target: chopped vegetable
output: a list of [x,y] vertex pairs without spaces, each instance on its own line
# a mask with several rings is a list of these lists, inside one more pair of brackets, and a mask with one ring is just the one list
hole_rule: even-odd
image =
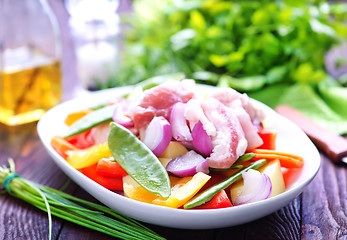
[[192,143],[195,149],[203,155],[205,156],[209,156],[212,153],[213,147],[211,139],[208,135],[204,129],[202,124],[200,120],[194,127],[192,131],[192,135],[193,139]]
[[88,148],[94,145],[94,140],[92,136],[91,135],[91,130],[91,129],[78,134],[65,138],[65,140],[75,146],[80,149],[83,149]]
[[263,129],[258,132],[258,133],[262,140],[263,140],[263,144],[257,148],[262,149],[275,150],[276,148],[276,140],[277,132],[276,132],[272,130]]
[[272,185],[272,191],[270,197],[272,197],[280,194],[284,192],[285,190],[285,184],[280,163],[278,159],[274,160],[273,160],[266,164],[262,167],[258,169],[259,172],[268,175],[271,181]]
[[98,144],[86,149],[79,149],[67,152],[67,156],[66,161],[73,167],[77,169],[88,167],[97,163],[100,159],[105,158],[111,157],[112,155],[109,148],[107,143],[103,143],[105,144]]
[[160,156],[162,155],[169,144],[171,140],[172,136],[171,126],[170,124],[164,117],[160,116],[161,117],[154,117],[149,124],[143,135],[141,138],[142,142],[148,147],[149,147],[156,156]]
[[168,199],[157,198],[151,203],[169,207],[176,208],[180,207],[183,205],[193,197],[204,185],[210,178],[210,176],[201,172],[197,172],[193,177],[187,177],[183,178],[177,182],[177,184],[172,188],[179,188],[174,190]]
[[235,163],[236,164],[242,163],[248,161],[252,159],[257,155],[253,153],[246,153],[242,155],[241,155]]
[[152,193],[158,194],[164,198],[170,197],[170,181],[167,172],[158,159],[150,150],[150,149],[128,130],[120,125],[113,122],[111,124],[111,129],[108,140],[109,147],[115,159],[130,176],[143,187],[147,190]]
[[187,152],[188,152],[187,148],[180,143],[175,141],[171,141],[168,146],[164,152],[160,157],[163,158],[173,159],[186,153]]
[[184,206],[185,209],[193,208],[203,204],[211,200],[221,189],[225,189],[226,188],[236,181],[241,178],[243,170],[244,171],[246,171],[250,169],[256,169],[263,165],[267,163],[267,160],[259,160],[255,162],[240,170],[234,174],[213,186],[204,191],[197,195],[191,200],[187,203]]
[[199,206],[195,207],[195,209],[214,209],[231,207],[233,206],[231,202],[224,189],[222,189],[209,201],[206,203]]
[[204,158],[199,154],[192,150],[182,155],[177,157],[169,162],[166,167],[166,170],[171,173],[177,176],[181,177],[192,176],[196,174],[198,172],[202,172],[206,174],[210,173],[209,172],[208,164],[206,159]]
[[128,176],[123,177],[123,186],[124,196],[139,201],[148,203],[152,203],[152,201],[158,197],[158,195],[150,192],[148,191],[137,183],[131,176],[127,175]]
[[117,105],[113,104],[96,110],[86,115],[72,124],[68,130],[67,135],[66,133],[65,138],[81,133],[103,123],[111,121],[115,109]]
[[97,164],[96,164],[89,166],[78,170],[89,178],[96,182],[102,186],[110,190],[123,190],[123,185],[122,178],[120,177],[107,177],[99,175],[96,170],[97,166]]
[[128,175],[126,171],[113,159],[115,158],[103,158],[98,161],[96,169],[96,173],[101,176],[108,177],[118,177],[120,178],[125,176]]
[[63,138],[59,136],[54,136],[51,141],[51,144],[53,148],[54,148],[57,153],[65,159],[67,157],[66,152],[69,151],[75,150],[78,148],[76,147],[67,141]]
[[77,112],[70,113],[66,118],[64,122],[67,126],[70,126],[78,120],[83,117],[92,112],[94,111],[91,109],[84,109],[86,110],[82,110]]
[[[253,103],[247,95],[228,88],[215,89],[212,93],[195,91],[193,79],[180,82],[168,82],[149,90],[136,89],[125,99],[116,98],[107,106],[89,113],[75,122],[69,130],[73,129],[74,135],[64,138],[56,138],[52,140],[52,145],[61,150],[66,155],[66,161],[85,175],[110,190],[122,190],[125,196],[140,201],[175,208],[213,208],[232,207],[225,190],[230,188],[231,198],[237,204],[241,204],[267,198],[269,189],[267,184],[262,185],[263,197],[242,181],[234,184],[243,175],[246,180],[248,170],[263,167],[259,170],[267,174],[276,195],[285,189],[281,167],[292,168],[302,167],[303,159],[296,155],[284,153],[275,150],[276,132],[263,130],[265,113]],[[112,119],[118,122],[102,123]],[[258,149],[261,144],[268,149]]]
[[265,174],[263,174],[256,170],[250,169],[247,171],[243,171],[242,173],[243,183],[243,189],[241,194],[235,198],[234,205],[242,205],[247,203],[251,203],[269,198],[271,194],[272,189],[272,185],[269,176]]
[[299,156],[292,154],[280,152],[274,150],[260,149],[254,149],[250,152],[257,154],[256,155],[253,159],[254,160],[265,159],[272,160],[279,159],[281,166],[287,168],[300,168],[304,165],[303,158]]

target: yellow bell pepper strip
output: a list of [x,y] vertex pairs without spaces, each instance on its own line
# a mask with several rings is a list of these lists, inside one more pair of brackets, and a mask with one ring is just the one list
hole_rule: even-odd
[[112,157],[112,155],[109,148],[107,143],[96,145],[86,149],[80,149],[72,151],[68,151],[66,152],[67,156],[66,161],[73,167],[77,169],[88,167],[97,163],[100,159]]
[[64,122],[67,126],[70,126],[75,122],[86,115],[94,111],[91,109],[84,109],[86,110],[82,110],[77,112],[70,113],[66,118]]
[[160,198],[155,199],[152,203],[154,204],[161,205],[173,208],[178,208],[182,206],[194,196],[206,183],[211,177],[205,173],[199,172],[194,175],[195,176],[189,177],[185,177],[180,180],[172,189],[172,193],[169,198],[165,200]]
[[[159,195],[157,194],[152,193],[148,191],[138,184],[131,176],[127,175],[128,176],[123,177],[123,187],[124,195],[129,198],[139,201],[148,203],[152,203],[153,200],[159,198]],[[181,178],[173,177],[175,176],[170,176],[171,187],[174,188],[174,187],[180,179]]]

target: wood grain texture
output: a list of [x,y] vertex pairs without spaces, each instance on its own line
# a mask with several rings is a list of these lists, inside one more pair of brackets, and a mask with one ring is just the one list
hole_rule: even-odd
[[322,161],[322,166],[316,177],[309,186],[306,191],[303,192],[303,198],[302,202],[303,206],[302,215],[302,239],[347,239],[347,174],[346,167],[334,165],[332,162],[323,155],[321,155]]
[[[228,228],[209,230],[190,230],[174,229],[145,224],[167,239],[230,239],[231,235],[235,239],[346,239],[346,168],[332,164],[328,159],[322,156],[322,166],[317,176],[304,192],[286,206],[273,214],[247,224]],[[56,166],[47,154],[37,136],[35,123],[24,128],[12,129],[0,125],[0,164],[5,164],[8,157],[15,157],[17,172],[30,180],[56,188],[62,187],[68,178]],[[32,207],[28,204],[7,195],[0,195],[0,239],[46,239],[48,235],[48,223],[46,214]],[[53,227],[53,239],[115,239],[109,236],[54,218]],[[79,197],[93,201],[97,201],[83,190],[79,188],[72,182],[66,191]]]

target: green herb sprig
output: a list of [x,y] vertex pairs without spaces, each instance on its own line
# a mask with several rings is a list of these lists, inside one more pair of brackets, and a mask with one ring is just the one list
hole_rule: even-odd
[[9,158],[9,167],[4,166],[0,167],[0,186],[3,186],[4,190],[0,191],[1,194],[9,193],[10,195],[23,200],[48,213],[49,227],[49,240],[52,236],[52,215],[56,216],[76,224],[122,239],[156,239],[160,240],[165,239],[148,228],[131,218],[121,214],[110,208],[78,198],[58,190],[42,185],[33,182],[23,178],[15,173],[15,166],[13,160]]

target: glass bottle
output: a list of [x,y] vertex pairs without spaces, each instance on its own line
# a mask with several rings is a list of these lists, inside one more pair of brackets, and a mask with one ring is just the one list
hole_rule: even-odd
[[18,125],[35,121],[39,119],[48,109],[58,104],[61,99],[62,95],[61,52],[61,39],[57,21],[48,3],[44,0],[0,0],[0,122],[12,126]]
[[70,15],[70,20],[69,22],[72,35],[74,37],[77,71],[78,77],[83,89],[87,89],[91,90],[101,88],[112,74],[113,75],[117,66],[118,51],[117,42],[117,36],[119,32],[119,17],[116,12],[119,5],[119,0],[65,0],[65,5]]

